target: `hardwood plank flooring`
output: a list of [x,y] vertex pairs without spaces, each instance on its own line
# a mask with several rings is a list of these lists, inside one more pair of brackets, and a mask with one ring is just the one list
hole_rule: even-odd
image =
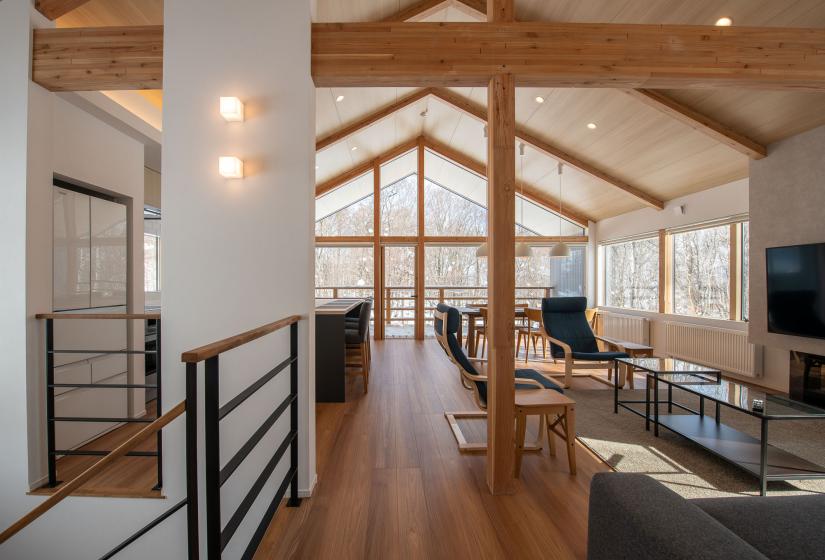
[[[461,386],[458,373],[435,341],[390,340],[374,342],[369,394],[364,394],[361,378],[351,377],[347,384],[348,403],[317,405],[317,460],[318,482],[312,498],[304,500],[300,508],[280,508],[255,557],[259,559],[289,558],[334,559],[351,558],[520,558],[566,559],[586,557],[587,504],[589,484],[593,474],[610,468],[577,443],[578,476],[569,475],[565,447],[559,444],[556,458],[550,458],[546,449],[540,454],[526,454],[515,495],[493,496],[487,491],[484,455],[460,454],[443,412],[476,410],[470,392]],[[484,421],[461,422],[467,436],[477,442],[486,438]],[[609,389],[606,385],[587,378],[574,378],[574,388]],[[561,369],[551,363],[530,362],[529,367],[545,370]],[[530,421],[527,437],[534,438],[538,423]]]
[[[157,482],[157,457],[123,457],[112,464],[112,466],[88,482],[72,495],[79,496],[154,498],[163,498],[161,492],[153,489]],[[132,423],[117,428],[103,435],[80,448],[84,450],[113,450],[147,425]],[[58,480],[65,482],[72,480],[102,458],[98,456],[66,456],[57,459],[57,470]],[[138,446],[137,451],[153,451],[157,449],[157,439],[152,437]],[[48,495],[59,489],[61,484],[54,488],[44,486],[31,492],[36,495]],[[147,414],[151,419],[156,416],[156,400],[147,405]]]

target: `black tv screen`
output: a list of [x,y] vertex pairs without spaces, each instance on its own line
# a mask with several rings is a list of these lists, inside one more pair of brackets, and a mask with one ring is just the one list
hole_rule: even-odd
[[825,243],[770,248],[766,249],[768,328],[768,332],[790,335],[825,339]]

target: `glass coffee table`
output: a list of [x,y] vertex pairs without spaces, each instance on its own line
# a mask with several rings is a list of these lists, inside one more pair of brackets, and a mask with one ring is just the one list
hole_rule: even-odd
[[[640,416],[646,418],[646,428],[649,429],[650,407],[650,399],[644,400],[619,400],[619,367],[623,364],[628,370],[628,375],[633,375],[633,370],[641,370],[646,372],[648,381],[647,385],[649,397],[651,381],[655,384],[655,380],[664,375],[682,375],[684,380],[691,380],[697,383],[719,383],[721,379],[721,371],[683,360],[674,358],[642,357],[644,358],[619,358],[614,361],[614,413],[618,413],[620,407]],[[669,412],[675,406],[679,408],[686,408],[672,401],[672,386],[668,391]],[[630,406],[632,404],[646,404],[646,412],[643,414]],[[658,391],[654,400],[658,401]]]
[[[661,426],[691,441],[720,458],[758,478],[761,495],[766,495],[768,481],[825,479],[825,467],[819,465],[771,445],[768,440],[770,422],[786,420],[825,420],[825,410],[781,396],[769,394],[740,383],[721,379],[721,374],[698,365],[680,361],[668,362],[664,359],[655,358],[647,360],[663,360],[659,363],[636,364],[640,359],[618,359],[647,372],[646,401],[619,401],[616,388],[614,412],[621,406],[645,418],[647,430],[652,421],[657,438]],[[722,423],[720,413],[723,406],[759,419],[761,426],[760,438],[756,438]],[[695,410],[673,401],[674,388],[699,398],[699,409]],[[633,402],[646,404],[645,415],[627,406]],[[659,398],[659,383],[667,387],[667,400],[663,401]],[[713,416],[706,415],[706,401],[714,405]],[[668,406],[666,414],[660,413],[660,407]],[[685,413],[673,413],[674,407]]]

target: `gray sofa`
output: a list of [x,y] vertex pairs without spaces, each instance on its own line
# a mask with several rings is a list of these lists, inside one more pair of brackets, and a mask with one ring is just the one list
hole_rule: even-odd
[[625,473],[599,473],[594,476],[591,485],[589,512],[588,560],[766,560],[805,560],[825,558],[825,545],[822,540],[822,532],[825,527],[825,496],[761,497],[745,497],[687,500],[646,475]]

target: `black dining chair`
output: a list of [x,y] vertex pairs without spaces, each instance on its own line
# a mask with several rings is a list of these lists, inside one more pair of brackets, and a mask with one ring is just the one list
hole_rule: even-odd
[[347,366],[360,367],[360,373],[364,379],[364,387],[365,393],[368,392],[369,374],[371,359],[371,353],[369,335],[369,330],[370,316],[372,308],[372,300],[366,300],[360,306],[357,324],[347,318],[347,327],[345,333],[345,340],[348,360],[350,357],[357,358],[358,362],[353,362],[347,361]]

